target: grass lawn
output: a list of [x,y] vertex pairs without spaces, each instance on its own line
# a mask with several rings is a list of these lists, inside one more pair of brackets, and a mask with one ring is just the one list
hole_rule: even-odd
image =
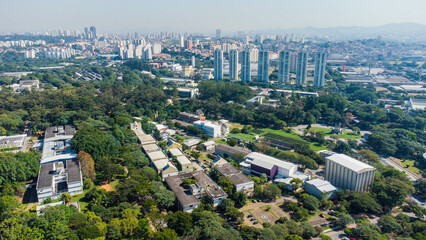
[[85,210],[88,204],[89,203],[83,200],[81,199],[83,199],[85,195],[90,189],[85,189],[83,194],[80,194],[72,196],[71,201],[72,202],[79,202],[80,208],[81,211]]
[[[271,133],[291,138],[305,142],[309,143],[299,135],[293,131],[289,132],[287,132],[283,130],[263,129],[261,130],[265,132],[266,133]],[[310,142],[309,145],[310,149],[314,150],[315,151],[325,150],[329,150],[328,148],[318,143],[314,142]]]
[[310,143],[310,145],[309,146],[311,150],[317,151],[326,150],[331,150],[326,147],[320,144],[315,142],[316,143]]
[[228,144],[226,142],[221,139],[219,140],[214,141],[217,143],[224,144]]
[[315,127],[311,127],[310,130],[313,130],[317,132],[324,132],[326,135],[331,133],[332,129],[327,128]]
[[293,138],[298,140],[305,141],[302,137],[293,131],[289,132],[287,132],[283,130],[277,130],[266,128],[261,130],[265,133],[272,133],[283,136]]
[[343,134],[341,135],[337,135],[338,138],[349,139],[361,139],[361,136],[354,133],[350,131],[343,131]]
[[406,168],[411,171],[415,173],[421,173],[421,171],[417,168],[414,166],[415,161],[413,160],[405,160],[401,161],[401,164]]
[[232,133],[228,135],[228,137],[232,137],[246,141],[251,142],[255,141],[255,139],[253,135],[249,134],[245,134],[241,133],[233,134]]
[[331,134],[332,129],[327,128],[315,127],[311,127],[310,130],[313,130],[317,132],[323,132],[327,135],[325,136],[334,136],[338,138],[347,139],[361,139],[361,136],[356,134],[351,131],[343,131],[343,134],[338,135],[334,134]]

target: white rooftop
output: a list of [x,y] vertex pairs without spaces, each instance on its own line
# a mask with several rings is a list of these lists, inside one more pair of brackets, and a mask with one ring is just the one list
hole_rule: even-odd
[[166,155],[161,151],[160,150],[158,151],[148,152],[147,154],[151,161],[154,161],[162,159],[166,159],[166,160],[168,159]]
[[281,168],[288,169],[290,169],[298,165],[282,160],[263,154],[256,152],[252,152],[246,156],[246,159],[253,160],[252,164],[254,164],[263,167],[267,169],[270,169],[275,165]]
[[181,150],[177,148],[175,148],[167,150],[172,154],[170,155],[176,156],[180,156],[184,155]]
[[155,161],[152,162],[155,167],[158,171],[160,171],[165,167],[168,165],[168,160],[164,159]]
[[357,160],[351,157],[344,154],[337,154],[337,153],[327,157],[325,158],[345,167],[352,170],[352,171],[359,172],[369,170],[374,170],[375,168],[367,164]]
[[180,164],[182,165],[191,164],[191,161],[185,156],[179,156],[178,155],[177,160],[179,163]]
[[71,149],[70,144],[71,140],[73,137],[73,135],[57,135],[57,136],[46,138],[43,143],[42,157],[40,160],[40,164],[61,160],[65,160],[72,159],[77,157],[77,153],[73,152]]
[[217,144],[213,141],[211,140],[209,141],[207,141],[202,144],[205,146],[209,146]]
[[306,184],[309,184],[314,186],[319,190],[322,192],[328,192],[335,191],[338,189],[335,187],[329,182],[325,180],[320,179],[316,178],[318,179],[309,180],[311,181],[306,181]]
[[153,143],[152,144],[148,144],[142,145],[142,149],[143,148],[145,152],[150,152],[159,150],[159,148],[157,144]]

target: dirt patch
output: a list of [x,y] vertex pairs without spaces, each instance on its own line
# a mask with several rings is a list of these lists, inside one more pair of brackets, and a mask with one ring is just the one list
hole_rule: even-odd
[[100,187],[100,188],[105,189],[107,192],[115,190],[112,188],[114,187],[110,185],[112,184],[106,184],[101,186]]

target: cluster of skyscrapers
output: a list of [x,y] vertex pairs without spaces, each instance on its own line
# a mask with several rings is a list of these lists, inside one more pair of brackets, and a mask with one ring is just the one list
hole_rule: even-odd
[[84,37],[87,39],[97,39],[96,28],[95,26],[90,26],[90,28],[86,27],[85,28]]
[[156,43],[151,45],[145,41],[146,40],[142,38],[131,42],[126,41],[122,43],[120,47],[119,48],[119,56],[123,59],[136,58],[138,59],[151,60],[153,54],[157,54],[161,53],[162,48],[161,44]]
[[[229,51],[229,80],[239,80],[239,62],[241,62],[241,81],[246,82],[251,82],[251,64],[253,60],[253,52],[257,55],[258,64],[257,75],[257,81],[262,82],[269,82],[270,58],[270,52],[267,50],[254,51],[246,49],[241,52],[241,56],[237,49],[233,49]],[[307,75],[308,54],[309,53],[303,50],[298,52],[297,55],[288,50],[279,51],[278,64],[278,83],[283,84],[290,84],[290,71],[296,71],[296,77],[295,81],[296,85],[306,85]],[[317,52],[315,55],[315,68],[313,85],[316,87],[320,87],[324,85],[325,79],[326,53],[322,52]],[[223,51],[217,47],[214,52],[214,78],[217,80],[223,80]],[[295,69],[291,69],[291,64],[295,65]],[[241,57],[241,61],[239,61],[239,57]]]

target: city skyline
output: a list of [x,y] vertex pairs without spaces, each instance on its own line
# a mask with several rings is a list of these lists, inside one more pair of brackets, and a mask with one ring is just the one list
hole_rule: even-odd
[[[299,2],[271,0],[266,3],[261,1],[249,1],[235,0],[230,2],[221,0],[215,4],[190,0],[176,2],[169,0],[163,1],[161,5],[155,2],[130,0],[120,1],[85,1],[79,0],[68,2],[46,0],[34,2],[22,0],[12,1],[0,0],[0,8],[9,10],[3,12],[0,17],[0,21],[9,23],[0,27],[0,32],[34,32],[45,31],[49,29],[84,29],[84,26],[96,26],[99,32],[123,33],[128,32],[151,32],[162,31],[214,33],[216,29],[221,29],[223,34],[239,31],[257,31],[269,29],[287,29],[309,27],[323,28],[343,26],[378,26],[393,23],[413,22],[426,25],[426,2],[420,0],[394,1],[377,0],[371,1],[361,0],[356,3],[347,3],[335,0],[317,1],[311,0],[297,1]],[[217,18],[217,12],[221,12],[221,17]],[[19,18],[16,17],[16,12],[20,13]]]

